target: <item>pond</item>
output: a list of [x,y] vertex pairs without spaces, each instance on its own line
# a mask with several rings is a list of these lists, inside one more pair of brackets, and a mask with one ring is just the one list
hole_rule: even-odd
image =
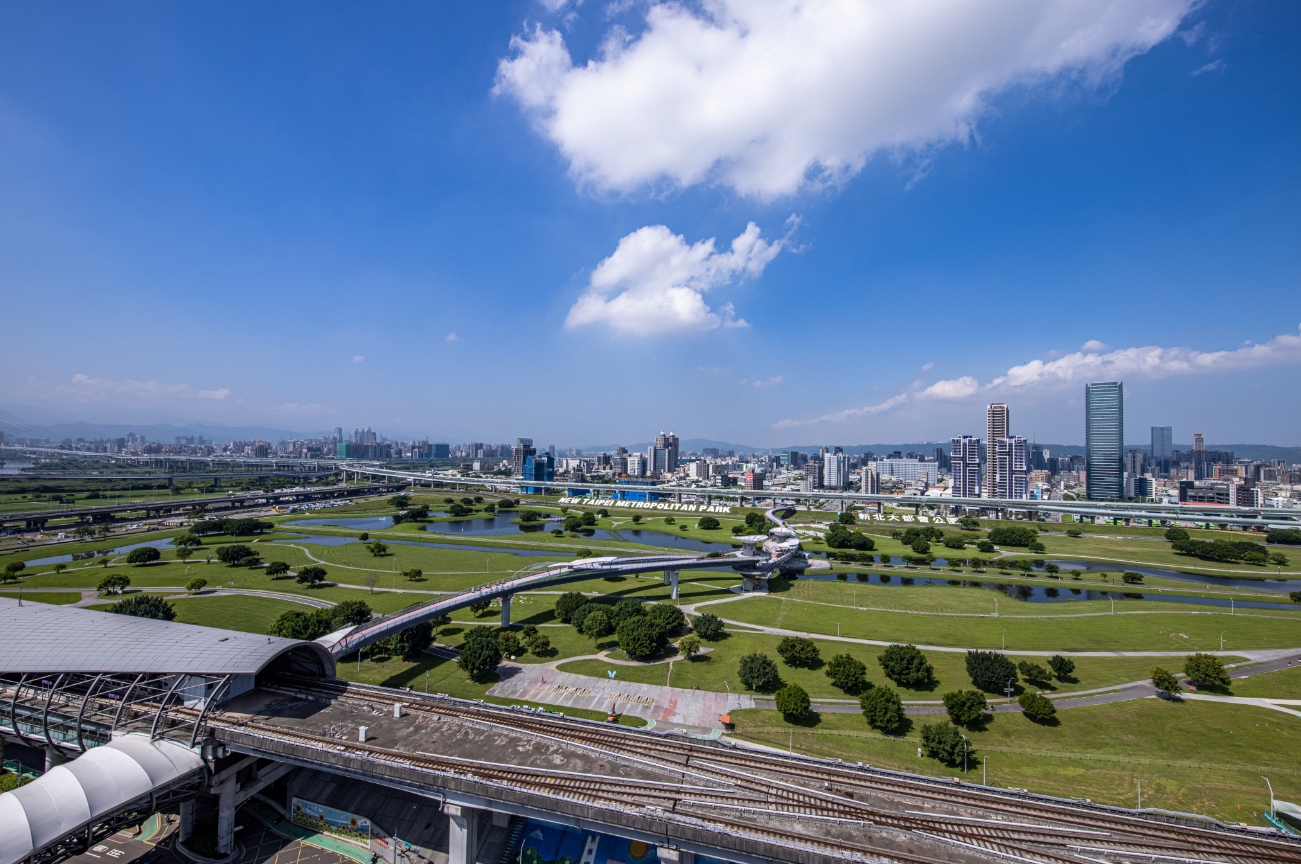
[[[564,552],[531,550],[481,545],[425,542],[383,538],[382,542],[389,545],[403,545],[439,549],[510,554],[527,557],[564,557]],[[333,547],[361,542],[357,537],[333,535],[303,535],[276,542]]]
[[282,524],[304,527],[339,527],[358,530],[380,530],[393,527],[393,518],[389,516],[378,516],[376,517],[343,517],[319,519],[307,519],[288,521]]
[[35,559],[30,559],[25,562],[27,566],[31,567],[88,560],[112,554],[120,554],[129,552],[134,549],[144,547],[152,547],[160,549],[171,548],[173,538],[166,538],[106,549],[77,553],[51,556]]
[[830,573],[823,571],[808,572],[798,578],[819,581],[841,581],[848,585],[861,584],[902,587],[932,585],[975,588],[997,591],[1011,599],[1033,603],[1053,603],[1086,600],[1144,600],[1230,608],[1259,608],[1268,609],[1295,608],[1294,604],[1166,595],[1135,585],[1128,591],[1107,591],[1071,587],[1069,582],[1059,585],[1016,585],[944,578],[887,574]]
[[[733,548],[730,543],[703,541],[659,531],[636,529],[611,530],[590,528],[581,532],[579,536],[583,538],[642,544],[677,550],[705,552],[729,551]],[[558,520],[541,523],[518,524],[512,521],[513,515],[501,514],[494,517],[466,519],[426,524],[425,530],[432,533],[467,536],[496,536],[526,534],[549,531],[559,527]]]
[[1198,583],[1210,586],[1244,588],[1287,593],[1293,591],[1301,590],[1301,579],[1275,579],[1270,577],[1267,570],[1262,570],[1260,579],[1229,578],[1185,573],[1168,569],[1090,561],[1051,560],[1064,571],[1075,570],[1112,573],[1136,572],[1144,575]]

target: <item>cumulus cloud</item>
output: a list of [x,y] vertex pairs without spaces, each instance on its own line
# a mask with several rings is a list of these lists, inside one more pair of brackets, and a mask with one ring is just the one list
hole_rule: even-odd
[[196,391],[187,383],[164,383],[156,380],[142,381],[91,376],[81,373],[72,375],[69,383],[55,387],[56,391],[79,401],[94,401],[112,399],[126,399],[140,401],[195,398],[214,400],[223,400],[231,396],[231,390],[227,388]]
[[226,399],[231,393],[230,389],[226,388],[211,390],[200,390],[198,395],[200,399],[221,400]]
[[361,355],[354,355],[351,362],[355,364],[363,363],[365,361],[365,357]]
[[458,335],[454,332],[450,332],[446,337],[446,341],[451,342],[455,342],[459,341]]
[[748,327],[745,321],[736,317],[732,303],[724,303],[715,311],[704,300],[706,290],[741,279],[758,276],[788,241],[789,235],[771,242],[761,239],[759,227],[752,222],[731,243],[727,251],[716,250],[714,238],[688,245],[683,236],[674,234],[664,225],[646,226],[622,238],[615,251],[595,268],[586,289],[567,314],[566,328],[602,323],[621,333],[643,336],[666,333],[707,331],[721,327]]
[[1106,349],[1108,346],[1104,343],[1098,340],[1088,340],[1081,346],[1081,350],[1086,351],[1098,351]]
[[843,411],[809,420],[781,420],[773,428],[786,428],[828,422],[840,422],[889,410],[913,399],[954,400],[976,396],[989,397],[999,392],[1031,387],[1047,387],[1094,381],[1122,380],[1127,378],[1148,379],[1242,371],[1276,366],[1301,365],[1301,330],[1297,332],[1282,334],[1265,343],[1250,343],[1235,350],[1205,351],[1184,347],[1150,346],[1120,349],[1104,353],[1093,351],[1074,352],[1048,361],[1037,359],[1014,367],[983,385],[973,376],[938,381],[925,388],[899,394],[877,405]]
[[714,0],[700,4],[650,2],[640,34],[632,38],[613,25],[597,57],[576,63],[559,31],[538,25],[511,39],[511,56],[500,61],[494,92],[510,96],[532,117],[538,130],[561,150],[577,180],[603,190],[627,191],[648,183],[678,187],[714,181],[749,196],[768,198],[840,182],[858,172],[874,153],[916,151],[969,139],[991,96],[1011,87],[1072,80],[1091,87],[1115,79],[1127,61],[1169,37],[1198,0],[1063,0],[1056,2],[953,3],[946,0],[878,0],[869,4],[842,0]]
[[739,383],[743,386],[748,386],[760,389],[775,387],[782,383],[784,377],[779,375],[763,379],[742,379]]

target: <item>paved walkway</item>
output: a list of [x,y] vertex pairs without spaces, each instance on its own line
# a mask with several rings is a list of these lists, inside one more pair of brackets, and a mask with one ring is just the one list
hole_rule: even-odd
[[650,720],[656,728],[674,728],[698,734],[723,728],[719,716],[730,711],[756,707],[755,699],[747,694],[732,695],[710,691],[634,683],[617,679],[597,678],[560,672],[548,665],[531,665],[503,664],[499,671],[502,680],[489,690],[488,694],[495,697],[603,712],[608,712],[614,705],[617,712]]

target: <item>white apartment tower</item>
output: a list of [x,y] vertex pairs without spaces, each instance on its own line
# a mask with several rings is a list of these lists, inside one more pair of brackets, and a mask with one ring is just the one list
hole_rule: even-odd
[[995,442],[1010,435],[1010,413],[1007,405],[1003,403],[992,403],[987,406],[987,434],[985,439],[987,443],[987,462],[984,481],[985,497],[998,497],[997,490],[999,486],[994,453]]

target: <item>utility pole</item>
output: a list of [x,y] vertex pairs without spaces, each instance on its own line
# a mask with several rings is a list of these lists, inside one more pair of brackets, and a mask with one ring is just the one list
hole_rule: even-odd
[[984,755],[982,762],[982,785],[987,785],[987,761],[988,757]]
[[1142,810],[1141,782],[1141,778],[1138,778],[1137,783],[1137,809]]

